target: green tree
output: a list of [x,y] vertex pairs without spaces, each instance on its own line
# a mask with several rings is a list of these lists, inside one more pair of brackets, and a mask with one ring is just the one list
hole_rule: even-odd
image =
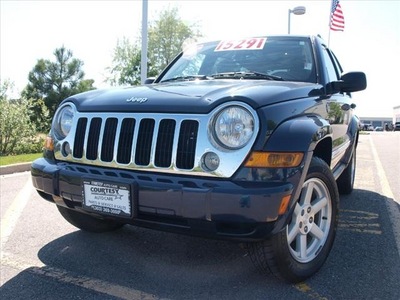
[[28,113],[30,120],[34,125],[37,131],[38,132],[43,133],[47,133],[49,130],[51,123],[51,117],[48,109],[43,99],[32,99],[32,98],[27,100],[28,110],[29,108]]
[[114,49],[114,53],[112,65],[109,69],[111,74],[107,81],[112,85],[136,85],[140,84],[140,76],[141,54],[141,50],[137,44],[132,44],[128,39],[124,37],[122,41],[118,40],[117,45]]
[[[148,34],[148,77],[153,77],[160,73],[173,58],[181,51],[184,41],[190,38],[194,39],[201,36],[195,24],[188,25],[180,19],[177,8],[169,8],[159,14],[159,18],[149,25]],[[141,78],[141,40],[131,43],[129,39],[125,38],[121,41],[118,41],[114,51],[113,61],[112,66],[108,68],[111,75],[107,81],[113,85],[136,85],[140,84]]]
[[80,81],[79,81],[78,85],[74,93],[79,93],[95,89],[94,84],[94,80],[92,79],[85,79]]
[[35,147],[38,142],[36,138],[34,125],[30,122],[29,113],[28,102],[22,99],[12,100],[8,99],[7,94],[12,85],[9,81],[0,84],[0,155],[4,155],[21,153],[25,150],[31,153],[34,146],[36,149],[32,151],[37,153],[38,147]]
[[93,84],[94,80],[84,80],[84,72],[82,71],[83,61],[73,57],[73,52],[63,46],[54,51],[55,61],[39,59],[34,67],[28,76],[29,83],[23,92],[23,96],[27,99],[31,99],[32,106],[39,105],[40,107],[40,101],[43,101],[51,116],[53,115],[57,107],[62,100],[74,94],[84,91],[94,89]]
[[148,55],[149,61],[154,69],[158,71],[157,73],[161,72],[173,59],[182,49],[183,42],[190,38],[196,38],[202,36],[196,28],[197,26],[193,24],[191,26],[186,24],[180,17],[178,13],[178,9],[174,7],[161,12],[158,20],[155,20],[149,27],[148,34],[149,38],[148,43]]
[[[4,82],[0,82],[0,101],[2,100],[6,100],[7,98],[7,94],[11,91],[12,91],[14,87],[14,83],[12,82],[8,79],[7,78]],[[1,122],[1,118],[0,120]]]

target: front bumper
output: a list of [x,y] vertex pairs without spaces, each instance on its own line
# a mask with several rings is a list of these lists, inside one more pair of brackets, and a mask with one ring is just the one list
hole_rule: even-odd
[[45,158],[39,158],[32,163],[31,171],[33,184],[43,198],[60,205],[87,213],[82,207],[82,178],[86,178],[118,182],[131,185],[133,192],[133,218],[118,219],[112,216],[98,216],[134,225],[173,232],[216,238],[246,241],[262,240],[281,230],[286,224],[289,212],[282,215],[278,213],[283,197],[294,193],[295,186],[289,181],[277,183],[256,182],[245,182],[197,177],[180,176],[97,167],[66,163],[58,163]]

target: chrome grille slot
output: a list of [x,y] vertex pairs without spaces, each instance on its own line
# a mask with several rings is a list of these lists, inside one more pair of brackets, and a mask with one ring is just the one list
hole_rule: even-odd
[[96,160],[98,157],[98,147],[102,120],[101,118],[93,118],[90,123],[88,139],[87,146],[86,158],[90,160]]
[[139,131],[137,141],[135,159],[135,164],[137,165],[146,166],[150,164],[150,160],[151,154],[153,136],[155,123],[155,120],[151,119],[142,119],[140,123]]
[[160,123],[157,137],[157,141],[155,155],[155,159],[154,164],[158,167],[166,167],[166,168],[171,166],[172,153],[175,127],[176,123],[175,120],[169,119],[163,119]]
[[179,138],[177,152],[176,166],[181,169],[189,169],[193,168],[194,164],[195,156],[195,151],[197,142],[198,126],[198,122],[190,120],[184,120],[181,125],[179,134]]
[[80,118],[77,123],[77,127],[74,142],[73,156],[76,158],[82,158],[83,156],[84,145],[84,141],[87,124],[87,118]]
[[111,162],[113,158],[114,150],[114,146],[118,121],[116,118],[110,118],[106,120],[103,137],[102,141],[101,156],[101,160],[107,162]]
[[136,121],[132,118],[125,118],[122,122],[118,143],[117,162],[122,164],[126,164],[130,163],[131,159],[132,150],[133,142],[133,138]]

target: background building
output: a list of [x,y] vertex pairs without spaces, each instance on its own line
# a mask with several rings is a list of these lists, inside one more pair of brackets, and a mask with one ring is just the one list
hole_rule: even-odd
[[360,117],[360,122],[361,120],[362,125],[367,126],[371,124],[374,129],[377,127],[381,127],[385,130],[385,125],[391,125],[395,123],[396,122],[400,122],[400,105],[398,106],[393,107],[393,116],[392,118],[388,117]]
[[392,118],[378,117],[360,117],[360,119],[361,123],[365,126],[368,125],[372,125],[373,128],[380,127],[385,128],[385,124],[392,124],[393,120]]
[[398,106],[396,106],[392,109],[394,109],[393,116],[393,122],[400,122],[400,105]]

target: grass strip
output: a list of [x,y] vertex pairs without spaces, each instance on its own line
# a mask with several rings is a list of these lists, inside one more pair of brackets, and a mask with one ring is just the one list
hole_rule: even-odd
[[11,156],[0,156],[0,166],[4,166],[8,165],[21,163],[30,162],[40,157],[44,154],[40,153],[34,153],[32,154],[10,155]]

